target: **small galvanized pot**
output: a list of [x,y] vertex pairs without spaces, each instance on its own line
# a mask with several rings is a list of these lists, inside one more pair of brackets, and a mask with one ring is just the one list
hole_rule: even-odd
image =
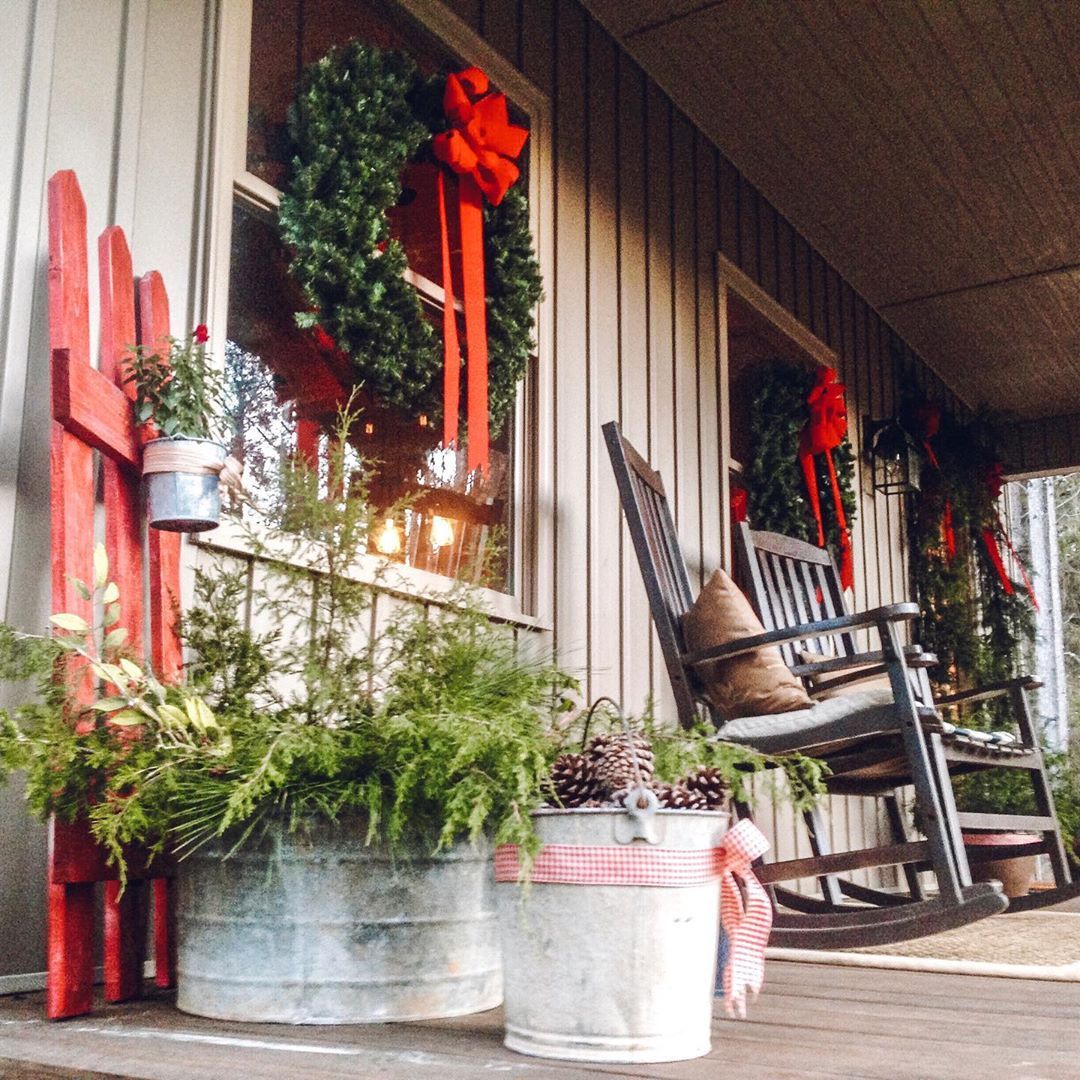
[[233,852],[228,837],[200,848],[178,864],[178,1007],[184,1012],[225,1020],[303,1024],[340,1024],[416,1020],[463,1015],[496,1007],[502,999],[502,986],[490,847],[461,845],[434,857],[422,852],[391,855],[384,847],[364,845],[365,823],[354,817],[335,824],[320,819],[293,833],[278,820]]
[[146,489],[148,521],[151,527],[161,530],[192,533],[216,528],[220,522],[219,475],[226,456],[225,446],[208,439],[174,437],[151,440],[144,446],[143,475]]
[[[533,881],[525,893],[517,883],[496,884],[504,963],[506,1046],[521,1053],[548,1058],[605,1063],[642,1063],[684,1060],[709,1053],[719,922],[720,883],[715,879],[692,885],[567,884]],[[605,809],[538,810],[535,823],[545,844],[618,849],[626,842],[625,810]],[[718,846],[727,827],[727,813],[658,809],[653,818],[654,847],[706,853]],[[648,850],[649,841],[634,838],[628,842]]]

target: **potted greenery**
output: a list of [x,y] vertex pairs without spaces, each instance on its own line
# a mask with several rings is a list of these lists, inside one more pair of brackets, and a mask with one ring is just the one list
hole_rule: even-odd
[[[323,477],[301,464],[287,470],[277,529],[249,537],[259,561],[247,620],[248,575],[221,565],[199,571],[195,606],[184,614],[182,630],[190,657],[184,686],[164,686],[124,649],[123,636],[70,615],[54,615],[55,637],[38,641],[7,633],[0,641],[1,675],[39,674],[43,696],[6,719],[0,747],[6,765],[27,770],[30,803],[41,815],[83,816],[122,874],[130,844],[178,855],[178,1005],[187,1011],[230,1019],[296,1022],[361,1022],[453,1015],[493,1007],[502,996],[489,843],[514,843],[529,853],[539,845],[531,814],[558,746],[552,727],[573,681],[541,657],[532,659],[464,592],[441,598],[437,610],[406,603],[373,633],[371,590],[352,575],[374,523],[366,495],[369,470],[347,446],[354,415],[344,416]],[[100,574],[96,607],[111,626],[119,617],[117,589]],[[59,688],[51,678],[56,658],[72,658]]]
[[219,477],[226,463],[226,448],[212,437],[222,410],[222,381],[206,354],[207,327],[201,324],[185,339],[166,338],[167,354],[140,345],[131,352],[125,381],[133,386],[136,395],[134,406],[136,423],[158,433],[146,442],[143,451],[143,474],[146,486],[149,523],[152,527],[169,531],[198,532],[217,527],[220,519]]

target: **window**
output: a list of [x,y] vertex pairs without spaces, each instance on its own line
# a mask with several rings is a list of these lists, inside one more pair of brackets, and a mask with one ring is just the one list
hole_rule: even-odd
[[[534,516],[539,469],[537,357],[535,351],[509,417],[492,436],[489,473],[467,473],[464,452],[440,448],[441,426],[425,409],[392,408],[357,383],[355,366],[324,336],[297,327],[294,314],[307,306],[290,272],[276,222],[278,200],[288,169],[287,115],[302,68],[338,45],[354,40],[407,53],[425,75],[479,63],[511,101],[512,120],[530,128],[530,138],[519,160],[535,233],[537,184],[533,175],[539,155],[536,104],[521,98],[486,58],[471,55],[458,39],[453,50],[398,5],[378,0],[252,0],[239,15],[227,4],[219,57],[226,97],[233,97],[232,122],[219,137],[224,159],[234,161],[230,198],[227,299],[216,310],[227,326],[226,362],[235,393],[238,451],[252,486],[269,491],[281,461],[295,453],[317,456],[339,406],[352,393],[363,412],[353,438],[357,451],[376,464],[372,497],[378,509],[408,503],[375,537],[376,545],[399,563],[449,579],[466,577],[512,597],[515,613],[535,613],[531,575],[539,542]],[[402,176],[403,197],[389,215],[392,235],[402,244],[409,261],[408,279],[440,337],[443,299],[435,165],[409,164]],[[250,59],[242,72],[233,49],[239,40],[250,41]],[[453,224],[449,233],[452,251],[459,246]]]

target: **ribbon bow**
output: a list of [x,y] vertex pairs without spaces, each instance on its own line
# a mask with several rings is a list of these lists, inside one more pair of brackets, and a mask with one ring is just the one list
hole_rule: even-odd
[[[487,472],[489,455],[488,364],[483,237],[483,198],[497,206],[521,173],[513,160],[521,153],[529,131],[510,122],[505,94],[491,92],[488,78],[480,68],[470,67],[448,77],[442,106],[451,128],[433,137],[433,155],[458,176],[463,295],[468,364],[468,468]],[[444,358],[444,447],[457,441],[461,361],[455,310],[447,220],[444,172],[438,174],[438,197],[442,246]]]
[[854,581],[854,567],[852,546],[831,450],[841,445],[847,430],[847,415],[844,397],[845,386],[838,382],[836,373],[831,367],[819,366],[816,381],[807,398],[810,415],[800,434],[799,458],[818,532],[818,546],[825,547],[825,535],[818,490],[816,466],[813,459],[816,454],[824,454],[827,462],[836,516],[840,534],[841,563],[840,570],[841,584],[844,589],[852,588]]
[[[928,402],[918,405],[914,411],[914,418],[920,432],[927,458],[931,466],[940,473],[941,467],[931,441],[939,434],[941,423],[941,411],[939,407]],[[947,562],[951,562],[956,553],[956,537],[953,522],[953,508],[951,500],[945,497],[940,528],[941,536]]]
[[721,922],[727,938],[727,958],[722,974],[723,993],[728,1014],[745,1018],[747,990],[755,997],[760,990],[764,976],[765,950],[772,924],[772,907],[768,895],[751,870],[752,862],[769,848],[768,841],[750,820],[742,820],[724,835],[719,864],[721,876]]

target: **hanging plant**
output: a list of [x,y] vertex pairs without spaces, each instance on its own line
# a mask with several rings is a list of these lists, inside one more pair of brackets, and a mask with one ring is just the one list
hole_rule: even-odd
[[[290,268],[312,310],[296,314],[299,326],[321,328],[354,365],[358,378],[383,401],[413,413],[441,414],[441,347],[414,288],[403,279],[408,265],[404,249],[390,234],[388,211],[402,200],[402,172],[411,162],[432,161],[432,140],[450,127],[441,107],[448,76],[425,78],[407,56],[355,42],[330,52],[305,70],[288,122],[296,154],[278,212],[282,236],[290,251]],[[508,415],[533,347],[534,311],[541,295],[541,280],[529,229],[527,201],[519,189],[511,188],[497,206],[484,206],[484,271],[488,332],[488,388],[491,434],[498,434]]]
[[[752,452],[745,472],[750,524],[753,528],[771,531],[815,543],[819,534],[808,496],[806,482],[800,464],[800,437],[811,415],[807,399],[817,382],[815,371],[803,365],[775,359],[761,366],[750,408]],[[831,452],[838,483],[845,520],[850,528],[856,518],[856,502],[853,483],[855,458],[846,434]],[[828,494],[822,500],[826,543],[835,550],[841,546],[841,526]],[[826,494],[832,490],[826,454],[813,456],[818,490]]]

